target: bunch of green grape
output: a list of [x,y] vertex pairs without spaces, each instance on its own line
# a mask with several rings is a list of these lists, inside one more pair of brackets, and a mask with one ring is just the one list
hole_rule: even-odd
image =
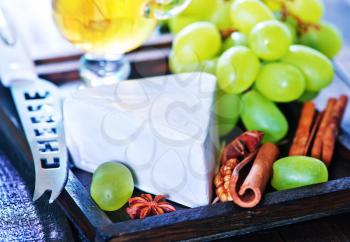
[[[216,0],[192,0],[190,6],[181,14],[169,22],[170,30],[176,34],[169,59],[169,65],[172,72],[177,73],[199,71],[206,72],[216,75],[218,83],[217,101],[214,110],[216,117],[216,122],[221,136],[228,134],[233,129],[240,118],[247,129],[252,130],[259,130],[265,132],[265,141],[276,142],[280,141],[288,132],[288,123],[284,115],[276,104],[297,101],[305,101],[314,98],[318,92],[329,85],[333,81],[334,71],[331,59],[336,56],[342,46],[342,36],[336,27],[322,19],[324,12],[324,6],[322,0],[236,0],[232,1]],[[231,35],[224,37],[221,33],[231,31]]]

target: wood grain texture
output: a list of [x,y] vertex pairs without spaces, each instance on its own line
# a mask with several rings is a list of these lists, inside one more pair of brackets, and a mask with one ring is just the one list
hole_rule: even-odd
[[[40,199],[36,204],[42,212],[42,216],[50,217],[51,216],[56,216],[58,221],[65,219],[59,210],[58,205],[65,212],[67,217],[71,219],[84,234],[91,240],[95,237],[95,232],[98,227],[107,225],[110,221],[106,215],[95,204],[91,199],[90,195],[71,171],[64,191],[58,198],[53,205],[49,205],[47,195]],[[1,139],[0,144],[2,148],[17,169],[28,183],[29,189],[34,190],[34,184],[35,172],[30,150],[23,132],[13,103],[8,90],[0,86],[0,121],[1,119],[0,131]],[[45,215],[47,213],[50,215]]]
[[112,238],[115,241],[122,241],[143,239],[152,240],[163,240],[163,238],[174,240],[190,239],[201,240],[220,238],[228,236],[235,236],[251,232],[295,223],[320,217],[339,213],[350,210],[350,178],[345,178],[322,184],[280,192],[274,192],[267,194],[262,202],[257,208],[251,209],[241,209],[231,203],[224,203],[192,209],[181,210],[170,214],[144,219],[112,224],[99,231],[99,239],[103,240]]
[[[350,176],[350,158],[347,151],[342,147],[338,145],[338,151],[336,160],[333,164],[331,173],[333,178],[341,178],[324,184],[282,192],[271,192],[266,195],[262,203],[257,208],[248,210],[238,208],[231,203],[220,204],[193,209],[183,209],[176,212],[143,220],[117,222],[120,218],[127,219],[122,215],[115,216],[115,213],[106,214],[99,210],[90,197],[88,192],[91,176],[84,172],[76,172],[80,180],[71,173],[66,189],[59,198],[58,202],[65,213],[76,226],[90,239],[106,240],[111,239],[116,241],[135,240],[162,240],[167,239],[177,240],[184,239],[205,240],[229,237],[267,229],[347,211],[350,203],[350,178],[345,178]],[[151,75],[162,74],[167,71],[166,57],[159,59],[139,59],[139,64],[133,63],[133,75],[137,76],[147,71]],[[18,143],[11,148],[15,152],[21,151],[28,154],[28,149],[25,144],[24,135],[13,126],[7,136],[16,135],[14,140]],[[289,120],[297,120],[300,110],[300,105],[281,105]],[[6,105],[9,117],[16,117],[10,101]],[[293,136],[291,131],[286,140]],[[63,73],[61,78],[68,78]],[[295,128],[292,121],[291,130]],[[109,218],[116,222],[111,223]],[[288,146],[286,141],[284,148]]]
[[[115,216],[116,212],[106,214],[99,210],[90,197],[88,192],[91,176],[84,172],[77,172],[74,176],[71,172],[67,187],[57,201],[67,216],[89,239],[107,240],[112,239],[116,241],[135,240],[179,240],[183,239],[204,240],[223,238],[234,236],[299,222],[348,211],[350,202],[350,157],[348,153],[342,146],[338,145],[336,161],[331,166],[331,178],[340,178],[323,184],[282,192],[271,192],[266,195],[263,201],[257,208],[248,210],[238,208],[231,203],[220,204],[192,209],[182,209],[174,213],[148,218],[144,220],[127,221],[117,222],[126,218],[121,210],[121,215]],[[20,152],[27,155],[29,151],[23,133],[9,120],[16,120],[15,111],[8,96],[5,103],[8,124],[8,128],[2,128],[7,131],[7,136],[12,138],[12,152]],[[167,72],[166,57],[159,59],[139,59],[141,64],[133,63],[133,72],[135,76],[146,71],[151,75],[163,74],[163,71]],[[300,105],[282,105],[282,108],[291,122],[291,130],[295,129],[295,124],[300,112]],[[289,146],[287,141],[281,148]],[[291,131],[287,138],[287,140],[293,135]],[[116,222],[111,223],[110,219]],[[76,178],[77,174],[80,180]]]
[[[274,192],[268,187],[268,192],[259,206],[253,209],[241,209],[231,203],[224,203],[192,209],[185,209],[181,207],[174,213],[148,218],[144,220],[128,220],[123,210],[116,213],[102,213],[90,198],[88,191],[91,179],[90,174],[74,169],[70,174],[67,186],[57,202],[71,221],[90,239],[119,241],[136,240],[142,241],[149,240],[161,241],[168,240],[208,240],[232,237],[258,231],[264,231],[276,227],[288,225],[345,212],[350,210],[350,152],[338,143],[335,160],[330,167],[331,182],[282,192]],[[126,56],[132,61],[132,73],[131,78],[137,78],[168,74],[167,56],[171,43],[171,37],[167,36],[158,43],[152,43],[140,48]],[[0,117],[3,121],[1,129],[5,136],[9,153],[13,154],[14,160],[24,161],[23,154],[28,158],[29,151],[24,137],[19,125],[10,97],[6,94],[1,100],[1,108]],[[327,12],[333,13],[327,17],[344,26],[348,27],[348,16],[349,4],[339,0],[334,1],[327,0]],[[292,231],[283,229],[278,233],[269,231],[260,233],[262,239],[257,241],[287,241],[287,237],[294,241],[299,241],[298,233],[307,239],[307,232],[296,225]],[[67,70],[58,72],[41,72],[40,76],[57,84],[61,84],[79,79],[78,70],[68,68]],[[282,150],[287,150],[288,144],[293,134],[300,111],[300,105],[294,104],[280,105],[290,123],[291,131],[285,141],[281,146]],[[349,237],[350,228],[345,227],[345,219],[342,223],[326,222],[318,227],[312,223],[307,228],[325,236],[330,231],[328,226],[334,226],[339,235],[339,241]],[[57,63],[78,62],[80,55],[46,60],[39,60],[35,63],[44,69],[48,64],[53,66]],[[338,58],[336,62],[338,76],[347,81],[349,71],[346,67],[350,60],[346,58]],[[350,38],[346,38],[345,49],[348,52]],[[30,174],[32,170],[24,171]],[[27,160],[25,165],[30,166]],[[347,30],[346,37],[350,34]]]

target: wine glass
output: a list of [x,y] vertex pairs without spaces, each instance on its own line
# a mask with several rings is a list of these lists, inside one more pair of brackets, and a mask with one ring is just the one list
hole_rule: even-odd
[[64,37],[74,45],[82,49],[86,54],[80,59],[80,74],[82,78],[88,86],[92,86],[116,83],[118,81],[127,79],[130,73],[130,62],[122,55],[142,45],[154,31],[157,25],[158,20],[167,19],[174,16],[182,11],[187,7],[191,0],[53,0],[52,4],[54,18],[57,25]]

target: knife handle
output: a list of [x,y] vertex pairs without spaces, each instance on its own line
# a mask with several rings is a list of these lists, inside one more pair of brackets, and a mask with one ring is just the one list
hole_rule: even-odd
[[26,49],[19,39],[11,23],[10,19],[6,13],[3,8],[0,7],[0,68],[0,76],[3,86],[9,87],[14,81],[23,80],[33,80],[37,79],[37,76],[33,62],[29,56]]

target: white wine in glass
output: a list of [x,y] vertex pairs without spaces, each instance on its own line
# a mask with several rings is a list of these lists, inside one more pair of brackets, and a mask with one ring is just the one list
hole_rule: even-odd
[[83,79],[91,86],[114,83],[120,80],[126,79],[130,73],[130,64],[122,55],[140,46],[146,41],[156,28],[158,20],[172,17],[179,13],[187,7],[191,0],[53,0],[54,19],[64,37],[73,44],[87,53],[82,58],[80,72]]

